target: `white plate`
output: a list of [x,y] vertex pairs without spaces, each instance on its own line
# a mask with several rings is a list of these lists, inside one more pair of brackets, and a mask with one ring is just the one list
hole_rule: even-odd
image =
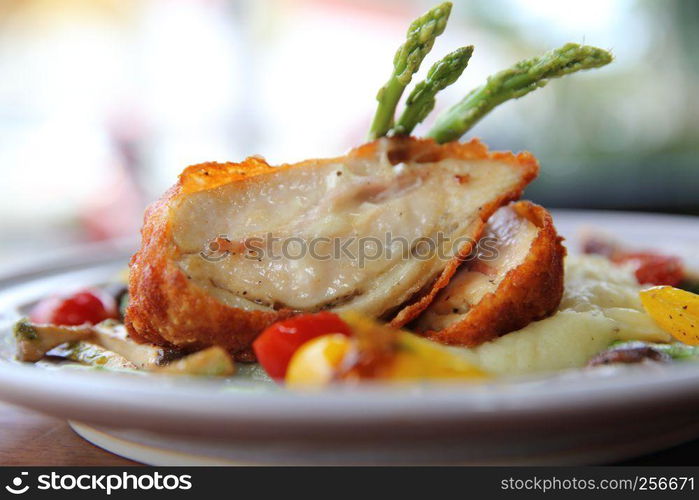
[[[462,463],[485,464],[558,464],[603,463],[656,450],[699,436],[699,365],[688,365],[605,369],[477,385],[467,384],[394,388],[374,387],[309,394],[296,394],[250,382],[226,382],[141,375],[127,375],[88,370],[47,369],[11,362],[7,327],[31,302],[48,293],[85,285],[105,283],[126,264],[128,252],[118,249],[92,248],[0,279],[0,319],[5,345],[0,350],[0,399],[87,424],[73,424],[81,436],[124,456],[152,464],[342,464]],[[559,211],[553,216],[573,251],[577,232],[584,226],[601,229],[619,239],[642,247],[664,249],[681,254],[691,265],[699,269],[699,218],[596,212]]]

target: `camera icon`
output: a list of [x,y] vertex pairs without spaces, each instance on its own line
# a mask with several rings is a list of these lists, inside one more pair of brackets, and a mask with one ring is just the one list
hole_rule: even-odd
[[12,481],[12,485],[5,486],[6,490],[11,493],[17,495],[22,494],[28,491],[29,485],[22,487],[23,481],[23,476],[28,476],[28,472],[21,472],[19,476],[15,477]]

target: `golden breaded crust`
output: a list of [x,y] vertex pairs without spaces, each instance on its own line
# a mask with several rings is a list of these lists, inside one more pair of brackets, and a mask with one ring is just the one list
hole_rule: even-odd
[[172,240],[170,223],[168,219],[169,203],[180,190],[176,187],[166,193],[163,198],[147,209],[142,233],[142,247],[132,258],[130,264],[129,289],[130,299],[125,318],[125,323],[130,335],[137,341],[196,349],[212,345],[219,345],[233,352],[244,350],[262,329],[277,320],[291,316],[291,311],[245,311],[229,307],[209,296],[187,278],[177,265],[177,249]]
[[[209,189],[231,182],[255,182],[258,176],[311,163],[319,166],[334,162],[342,161],[343,157],[303,162],[298,164],[273,167],[260,158],[252,157],[241,163],[206,163],[189,167],[180,175],[178,183],[147,209],[142,230],[142,246],[131,259],[129,284],[130,302],[126,312],[125,322],[130,335],[138,341],[196,349],[212,345],[221,346],[250,359],[249,345],[263,329],[276,321],[289,317],[296,312],[286,309],[274,311],[249,311],[228,306],[211,297],[188,279],[177,264],[180,254],[174,242],[170,218],[170,207],[186,194]],[[448,158],[467,160],[494,160],[511,165],[522,170],[522,183],[483,209],[480,214],[481,219],[474,231],[475,239],[479,238],[486,220],[497,208],[519,197],[523,189],[538,174],[538,163],[530,153],[515,154],[490,151],[476,138],[468,143],[449,143],[441,146],[430,139],[401,138],[392,141],[389,157],[394,164],[409,158],[416,161],[428,162]],[[404,324],[426,307],[439,289],[445,285],[456,270],[458,259],[454,259],[436,281],[431,290],[396,316],[395,324]],[[380,141],[376,141],[352,150],[346,157],[370,157],[376,154]],[[472,244],[461,250],[460,255],[469,255]]]
[[482,235],[486,222],[496,210],[510,202],[520,198],[524,189],[538,174],[539,167],[538,162],[534,156],[527,152],[523,152],[516,155],[510,152],[494,152],[490,153],[485,145],[476,139],[464,144],[453,142],[442,145],[439,154],[443,155],[442,158],[456,158],[466,160],[481,159],[485,158],[510,164],[522,169],[524,173],[523,182],[513,190],[505,194],[482,209],[478,223],[479,227],[474,229],[474,241],[461,248],[457,257],[450,261],[441,274],[427,292],[416,297],[413,302],[403,308],[391,321],[392,326],[399,328],[404,326],[418,317],[432,302],[440,290],[446,287],[462,262],[471,252],[476,242]]
[[533,321],[542,319],[554,313],[561,301],[564,285],[564,261],[566,250],[562,243],[562,239],[557,233],[550,214],[542,207],[527,201],[522,201],[511,205],[518,215],[527,219],[539,229],[526,258],[521,264],[507,273],[495,292],[488,294],[465,315],[464,319],[440,331],[425,332],[424,335],[433,340],[446,344],[470,347],[476,346],[505,334],[522,328]]

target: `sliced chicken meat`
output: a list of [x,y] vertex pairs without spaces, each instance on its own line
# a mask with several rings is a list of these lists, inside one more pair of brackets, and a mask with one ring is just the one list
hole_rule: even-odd
[[500,208],[489,220],[482,238],[473,254],[475,258],[464,262],[447,286],[439,292],[434,301],[412,325],[414,329],[441,343],[472,347],[525,326],[532,321],[541,319],[553,313],[559,305],[563,292],[563,261],[566,253],[557,234],[551,217],[544,208],[526,201],[522,201]]
[[142,247],[131,260],[129,289],[131,300],[126,316],[127,329],[136,340],[196,348],[217,344],[235,352],[244,350],[265,326],[301,311],[355,310],[369,316],[404,323],[413,318],[446,283],[482,233],[486,220],[502,205],[517,198],[539,170],[536,160],[529,154],[491,153],[480,143],[438,145],[432,141],[406,138],[380,140],[353,150],[343,157],[272,167],[259,158],[250,158],[240,164],[203,164],[186,168],[176,185],[148,210],[142,232]]

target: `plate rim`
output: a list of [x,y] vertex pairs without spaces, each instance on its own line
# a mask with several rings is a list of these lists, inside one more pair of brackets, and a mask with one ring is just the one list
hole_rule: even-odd
[[[320,425],[337,419],[368,424],[395,420],[397,412],[405,416],[435,420],[481,419],[492,418],[497,420],[535,416],[547,411],[569,414],[594,408],[621,409],[631,406],[641,407],[679,400],[691,394],[699,404],[699,367],[681,366],[668,367],[651,380],[629,373],[606,378],[590,379],[585,387],[578,382],[574,392],[578,402],[563,398],[557,402],[554,397],[571,391],[564,381],[555,392],[550,386],[536,393],[537,378],[494,389],[490,384],[474,386],[432,386],[426,391],[366,386],[350,389],[343,388],[318,394],[296,394],[285,391],[257,394],[227,392],[216,405],[211,405],[211,385],[179,380],[176,388],[166,377],[156,384],[126,383],[124,378],[112,382],[109,377],[124,377],[120,374],[64,372],[57,378],[54,371],[3,361],[0,365],[0,397],[26,406],[28,392],[47,400],[33,406],[79,420],[80,416],[71,413],[65,402],[71,401],[82,408],[100,406],[92,421],[109,423],[101,418],[109,413],[147,418],[150,423],[172,417],[197,419],[220,425],[233,419],[267,423],[280,421],[274,414],[283,413],[284,423],[296,425]],[[133,241],[125,243],[75,248],[53,257],[49,263],[29,265],[0,277],[0,296],[23,283],[44,279],[46,273],[55,276],[77,269],[88,269],[126,258],[133,249]],[[653,218],[659,221],[673,220],[696,224],[699,217],[629,212],[577,210],[553,210],[554,219],[558,216],[579,218],[611,214],[618,217]],[[181,404],[165,405],[164,397]],[[604,380],[602,389],[591,385]],[[115,397],[113,391],[130,393]],[[620,397],[619,392],[623,388],[627,392]],[[185,404],[182,400],[185,395],[190,400]],[[141,402],[132,399],[136,394]]]

